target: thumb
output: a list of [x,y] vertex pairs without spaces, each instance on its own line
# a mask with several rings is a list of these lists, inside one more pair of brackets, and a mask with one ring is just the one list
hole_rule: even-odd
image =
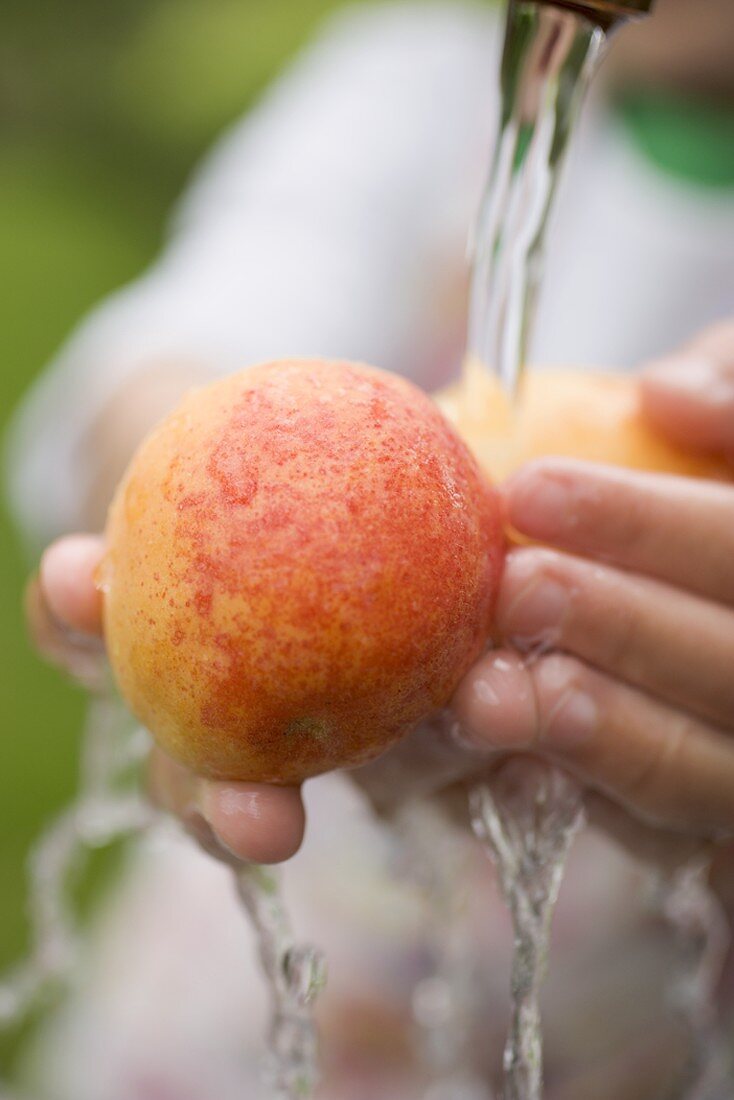
[[641,398],[643,415],[654,427],[676,443],[689,448],[729,455],[734,459],[734,322],[711,328],[689,346],[648,366],[642,377]]

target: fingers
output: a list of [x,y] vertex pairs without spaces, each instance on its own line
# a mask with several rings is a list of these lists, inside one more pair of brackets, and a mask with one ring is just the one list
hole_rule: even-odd
[[305,813],[299,789],[294,787],[278,787],[247,783],[229,783],[204,781],[199,800],[203,814],[221,844],[239,858],[261,863],[277,863],[289,858],[300,848],[305,828]]
[[539,645],[572,653],[598,668],[724,727],[734,724],[734,611],[654,580],[542,548],[519,548],[508,554],[496,616],[496,629],[510,644],[524,652]]
[[25,595],[26,620],[31,640],[42,656],[65,671],[89,690],[95,691],[105,687],[107,677],[104,650],[101,639],[101,596],[94,585],[94,572],[102,554],[102,541],[96,537],[79,535],[62,539],[50,546],[43,556],[38,574],[29,581]]
[[277,863],[291,857],[301,845],[305,827],[305,816],[300,790],[289,787],[270,787],[262,784],[213,782],[201,779],[155,747],[149,761],[149,787],[152,799],[161,807],[179,818],[184,826],[209,853],[225,861],[248,861],[260,863]]
[[641,393],[642,410],[648,421],[674,441],[688,447],[734,455],[734,322],[727,322],[709,329],[687,347],[650,365],[642,376]]
[[105,652],[101,640],[96,637],[71,633],[51,614],[45,594],[38,576],[33,576],[27,585],[24,600],[26,621],[30,638],[38,652],[48,661],[61,669],[90,691],[100,690],[106,685],[107,679]]
[[544,459],[529,464],[511,478],[504,489],[508,520],[515,529],[525,536],[664,580],[713,599],[734,605],[734,487],[719,483],[641,473],[562,459]]
[[[178,817],[204,847],[219,858],[271,863],[287,859],[300,847],[306,822],[300,792],[294,788],[275,788],[257,784],[208,782],[200,779],[155,748],[150,760],[150,787],[153,800]],[[44,553],[38,576],[29,584],[26,601],[27,615],[32,637],[39,650],[92,689],[103,684],[102,597],[95,584],[95,573],[103,554],[103,541],[95,536],[73,535],[55,542]]]
[[464,680],[454,700],[454,708],[467,736],[478,746],[492,751],[526,749],[556,760],[594,788],[614,798],[653,823],[706,835],[734,830],[734,744],[723,730],[690,716],[600,672],[570,656],[552,655],[525,664],[513,653],[500,651],[487,655]]
[[95,572],[103,556],[104,544],[101,537],[89,535],[77,534],[60,539],[49,546],[42,557],[39,572],[40,582],[51,613],[59,623],[67,628],[84,634],[102,635],[102,596],[95,583]]

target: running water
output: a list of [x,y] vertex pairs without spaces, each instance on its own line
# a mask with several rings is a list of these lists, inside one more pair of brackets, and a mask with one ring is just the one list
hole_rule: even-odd
[[[608,28],[616,21],[610,10],[630,14],[650,9],[646,0],[609,4],[594,0],[568,7],[528,0],[510,2],[501,74],[502,105],[499,137],[472,244],[474,266],[470,305],[468,354],[457,413],[470,434],[491,434],[498,441],[497,468],[504,468],[509,456],[500,452],[511,435],[513,404],[520,390],[542,272],[547,224],[564,159],[587,87],[604,52]],[[507,766],[471,793],[472,826],[496,864],[503,892],[511,911],[515,935],[510,1033],[506,1044],[504,1100],[539,1100],[542,1095],[542,1034],[538,997],[546,962],[550,923],[570,844],[583,819],[583,797],[575,782],[550,766],[519,762]],[[729,1078],[718,1039],[715,993],[729,939],[717,901],[706,882],[706,867],[697,863],[684,866],[661,889],[660,907],[676,935],[679,962],[671,981],[671,1000],[689,1030],[692,1054],[676,1094],[687,1100],[703,1100],[718,1095],[717,1084]]]
[[719,900],[708,884],[710,860],[696,857],[660,879],[658,906],[674,934],[677,951],[677,964],[672,970],[668,992],[670,1004],[686,1026],[689,1035],[690,1053],[672,1100],[716,1100],[729,1095],[734,1075],[729,1044],[722,1035],[716,997],[730,943],[729,924]]
[[[501,111],[499,136],[472,243],[473,273],[470,304],[468,356],[459,401],[462,418],[482,424],[489,391],[497,400],[490,418],[499,438],[509,438],[513,404],[520,388],[542,271],[547,223],[566,153],[587,87],[603,54],[607,34],[599,19],[576,10],[531,0],[512,0],[509,5],[501,73]],[[470,794],[473,828],[496,864],[505,899],[511,911],[515,937],[512,978],[511,1021],[505,1053],[504,1100],[540,1100],[542,1093],[542,1036],[539,995],[547,958],[550,923],[570,844],[583,819],[583,799],[577,784],[550,766],[521,762],[504,768]],[[487,391],[487,381],[500,384]]]
[[542,1037],[539,996],[547,962],[551,921],[572,839],[584,821],[582,794],[577,784],[555,768],[517,758],[501,766],[490,781],[472,790],[470,806],[474,833],[484,843],[497,868],[501,888],[513,920],[514,942],[511,984],[512,1001],[510,1026],[504,1056],[504,1100],[539,1100],[542,1095]]
[[[501,380],[506,394],[513,400],[521,379],[542,270],[547,222],[565,156],[587,87],[603,53],[606,35],[600,24],[582,14],[546,3],[518,0],[509,5],[501,74],[501,105],[500,128],[493,164],[483,197],[472,244],[473,272],[469,324],[469,357]],[[473,395],[471,371],[465,377],[466,402],[471,409]]]
[[273,1100],[306,1100],[311,1097],[318,1082],[318,1039],[312,1011],[313,1002],[325,984],[326,972],[324,958],[316,948],[295,945],[280,891],[277,875],[271,868],[242,864],[234,870],[238,894],[255,930],[262,969],[272,998],[273,1012],[268,1043],[269,1055],[266,1068],[266,1078]]
[[[42,835],[29,858],[29,913],[31,946],[28,958],[0,983],[0,1030],[16,1028],[52,997],[70,987],[78,968],[82,937],[72,902],[72,887],[84,858],[92,851],[137,835],[165,821],[140,793],[139,767],[151,746],[148,736],[135,725],[116,695],[103,691],[91,698],[84,736],[79,790],[76,799]],[[275,874],[256,865],[236,865],[233,870],[242,907],[252,923],[265,978],[270,991],[273,1007],[266,1074],[271,1100],[309,1100],[317,1083],[317,1040],[311,1005],[325,981],[325,967],[319,951],[294,944]],[[0,1100],[8,1096],[6,1083],[0,1080]]]
[[137,834],[153,822],[154,811],[138,792],[138,783],[130,781],[148,748],[148,738],[132,726],[131,720],[117,699],[101,694],[91,699],[85,732],[79,791],[76,799],[42,835],[29,857],[28,911],[31,934],[29,958],[0,982],[0,1029],[15,1028],[57,991],[63,991],[73,978],[77,966],[81,937],[71,899],[73,881],[82,861],[90,852]]

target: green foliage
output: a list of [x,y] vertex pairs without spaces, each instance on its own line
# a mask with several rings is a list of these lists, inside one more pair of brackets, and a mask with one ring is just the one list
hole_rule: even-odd
[[[0,270],[0,433],[24,390],[85,311],[115,287],[135,276],[156,253],[167,209],[196,158],[223,125],[242,111],[335,0],[115,0],[114,5],[93,0],[35,0],[4,7],[0,65],[0,241],[3,260]],[[25,637],[20,603],[28,567],[6,511],[0,510],[0,715],[3,752],[0,773],[0,967],[11,963],[25,945],[24,887],[25,855],[34,835],[72,793],[76,774],[76,754],[84,707],[83,696],[33,655]],[[11,1046],[0,1042],[0,1061],[7,1062]]]
[[301,43],[305,36],[335,4],[331,0],[216,0],[172,0],[152,6],[145,20],[141,22],[133,42],[121,57],[116,74],[116,90],[121,111],[136,120],[149,139],[189,148],[199,146],[216,130],[239,115],[245,105],[261,91],[273,73]]
[[[102,294],[134,274],[152,252],[157,235],[151,224],[118,190],[117,180],[97,170],[83,170],[83,158],[70,149],[63,153],[37,145],[30,148],[4,148],[0,154],[0,237],[3,259],[0,277],[0,326],[3,368],[0,377],[0,407],[3,424],[32,376],[50,356],[76,318]],[[26,853],[36,833],[73,792],[79,731],[83,714],[83,696],[33,655],[24,632],[21,597],[28,567],[5,511],[0,511],[0,666],[5,670],[0,679],[2,766],[0,773],[0,875],[3,903],[0,913],[0,967],[10,964],[26,944],[24,882]]]

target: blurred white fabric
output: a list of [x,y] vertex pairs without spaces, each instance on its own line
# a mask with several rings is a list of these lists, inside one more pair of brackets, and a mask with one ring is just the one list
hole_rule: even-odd
[[[409,3],[349,9],[336,18],[251,114],[224,136],[198,173],[174,217],[169,243],[155,265],[137,281],[108,299],[80,324],[30,395],[16,423],[10,448],[11,494],[21,524],[37,544],[76,526],[90,473],[78,443],[85,428],[123,380],[152,361],[193,361],[205,377],[287,354],[352,358],[406,373],[430,389],[457,368],[463,336],[465,244],[486,173],[497,108],[496,76],[500,29],[494,11],[458,3]],[[734,197],[666,179],[644,160],[598,103],[591,103],[571,158],[551,236],[547,271],[533,356],[534,360],[626,368],[676,345],[704,325],[734,311]]]

